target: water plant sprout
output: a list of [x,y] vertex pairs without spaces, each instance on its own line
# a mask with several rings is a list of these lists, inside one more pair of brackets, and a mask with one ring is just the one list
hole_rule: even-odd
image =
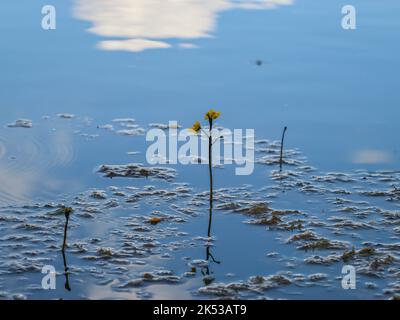
[[69,207],[63,207],[62,210],[65,216],[66,222],[65,220],[64,231],[64,235],[63,239],[62,252],[65,252],[67,238],[67,234],[69,219],[70,215],[73,211],[73,209]]
[[284,142],[285,134],[287,130],[287,128],[285,125],[282,135],[281,141],[280,156],[280,162],[279,160],[280,167],[280,172],[282,171],[283,161],[283,152]]
[[214,110],[215,109],[210,109],[205,115],[204,119],[209,122],[208,133],[203,129],[199,121],[196,121],[194,125],[192,126],[191,130],[197,134],[201,131],[208,137],[208,155],[209,177],[209,183],[210,187],[209,198],[209,219],[208,230],[207,234],[209,238],[211,235],[212,214],[213,204],[213,182],[212,159],[212,147],[215,142],[218,139],[222,137],[218,137],[213,141],[212,133],[214,121],[219,117],[221,113]]
[[68,225],[70,216],[73,211],[73,209],[69,207],[64,207],[60,210],[64,213],[65,218],[64,233],[63,241],[62,250],[61,249],[63,259],[64,269],[66,281],[65,282],[65,288],[67,291],[71,291],[71,288],[69,282],[69,270],[66,258],[65,251],[67,244],[67,237]]

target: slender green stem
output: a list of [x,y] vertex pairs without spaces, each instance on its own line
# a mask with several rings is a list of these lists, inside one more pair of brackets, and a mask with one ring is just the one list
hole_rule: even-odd
[[280,172],[282,171],[283,159],[283,149],[285,134],[287,130],[287,128],[285,125],[283,132],[281,141],[280,158]]
[[65,283],[65,288],[67,291],[71,291],[71,289],[69,281],[69,270],[66,258],[65,252],[66,251],[62,250],[62,254],[64,267]]
[[210,127],[209,128],[210,132],[209,137],[209,172],[210,184],[209,203],[209,218],[208,233],[208,237],[212,236],[211,235],[212,214],[213,206],[213,181],[212,162],[212,119],[210,119],[209,122]]
[[213,255],[212,255],[210,246],[207,246],[206,251],[206,259],[208,262],[211,257],[212,262],[219,264],[222,262],[216,260]]
[[62,251],[65,251],[67,235],[68,225],[69,219],[69,215],[70,214],[66,213],[65,212],[66,222],[64,226],[64,237],[63,242]]
[[70,285],[69,282],[69,270],[65,254],[65,250],[67,243],[67,234],[70,212],[68,208],[64,208],[64,212],[66,220],[65,222],[64,229],[64,236],[63,240],[62,251],[61,249],[63,259],[65,275],[65,280],[66,278],[65,285],[65,289],[69,291],[71,291]]

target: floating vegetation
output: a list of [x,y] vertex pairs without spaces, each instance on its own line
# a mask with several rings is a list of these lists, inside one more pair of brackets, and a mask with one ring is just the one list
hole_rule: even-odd
[[357,253],[359,256],[370,256],[375,254],[376,252],[377,251],[373,248],[371,247],[368,247],[360,249]]
[[57,114],[58,117],[64,119],[74,119],[76,116],[74,114],[64,113],[61,113]]
[[136,120],[133,118],[115,118],[117,119],[113,119],[112,122],[118,123],[124,125],[128,125],[135,124]]
[[266,213],[272,210],[270,209],[269,209],[267,204],[263,202],[253,202],[246,206],[242,206],[238,205],[238,207],[233,211],[244,213],[250,215],[257,215]]
[[161,222],[163,219],[157,217],[153,217],[149,219],[149,223],[153,225],[155,225]]
[[[139,163],[120,165],[104,165],[96,170],[108,178],[137,178],[143,180],[115,179],[110,186],[106,180],[79,194],[60,196],[59,201],[30,203],[0,207],[0,273],[6,280],[0,283],[0,291],[7,300],[16,297],[37,297],[35,289],[27,284],[39,274],[44,264],[64,266],[65,288],[72,297],[87,298],[80,287],[93,284],[109,291],[111,298],[127,292],[139,298],[157,297],[157,291],[173,285],[178,295],[206,298],[274,298],[301,293],[305,298],[322,293],[335,297],[340,273],[336,273],[344,263],[354,265],[364,290],[361,297],[396,298],[400,293],[398,280],[400,266],[399,255],[399,199],[400,171],[386,171],[322,172],[308,164],[306,159],[298,149],[285,149],[280,157],[282,142],[258,139],[255,150],[259,160],[257,168],[262,171],[262,183],[254,185],[239,185],[221,178],[222,188],[216,189],[183,182],[176,183],[178,171],[169,167],[147,167]],[[120,130],[135,130],[142,128],[131,118],[108,120],[109,125],[94,127],[106,130],[100,134],[116,133]],[[255,275],[252,260],[248,263],[228,264],[230,255],[247,256],[251,259],[266,259],[269,276]],[[205,215],[211,221],[210,208],[218,210],[217,224],[226,226],[213,236],[207,236],[202,227]],[[5,287],[6,281],[14,281],[17,276],[24,285],[11,290]],[[313,265],[311,274],[293,273]],[[167,125],[150,123],[150,127],[168,130]],[[74,208],[74,213],[67,216],[65,202]],[[268,171],[262,164],[275,165],[275,170]],[[289,165],[280,172],[276,167],[282,163]],[[124,155],[133,147],[129,145],[120,153]],[[64,250],[60,254],[61,238]],[[125,139],[112,135],[112,139]]]
[[142,128],[137,127],[135,128],[127,129],[117,130],[116,133],[120,135],[133,136],[141,135],[145,134],[145,130]]
[[295,280],[290,279],[287,275],[283,274],[274,274],[276,275],[264,276],[254,276],[250,277],[247,281],[233,282],[227,284],[219,283],[215,283],[198,289],[198,292],[203,295],[207,295],[211,296],[222,297],[226,299],[230,299],[243,298],[247,294],[253,294],[258,295],[268,290],[274,289],[291,285]]
[[97,127],[98,129],[102,129],[112,131],[114,130],[114,126],[111,124],[106,124],[104,125],[98,125]]
[[272,216],[271,218],[265,218],[254,220],[250,220],[249,223],[254,224],[261,225],[274,226],[279,224],[283,221],[277,216],[273,215]]
[[[283,159],[282,162],[280,156],[279,151],[276,151],[275,154],[266,155],[261,157],[256,160],[256,163],[267,165],[280,165],[281,163],[290,166],[299,166],[303,164],[304,163],[302,160],[298,159]],[[286,150],[286,156],[296,156],[298,153],[296,151]]]
[[308,257],[303,261],[308,264],[326,265],[330,265],[337,262],[341,261],[342,257],[339,255],[329,255],[324,257],[322,256],[315,255],[315,256]]
[[347,249],[343,254],[341,258],[346,262],[354,257],[356,254],[354,247],[353,247],[351,251],[347,251]]
[[102,200],[107,199],[107,195],[106,195],[105,191],[101,190],[93,190],[90,196],[95,199],[97,199]]
[[323,273],[315,273],[317,274],[312,274],[308,276],[308,279],[313,282],[321,281],[327,279],[327,274]]
[[115,132],[117,135],[130,136],[140,136],[145,134],[146,130],[137,124],[135,119],[131,118],[118,118],[113,120],[112,119],[113,124],[98,125],[97,128],[99,129],[103,129],[109,131]]
[[299,233],[291,236],[287,241],[288,243],[292,242],[303,241],[314,241],[319,239],[319,236],[318,236],[314,233],[310,231],[304,231],[306,232]]
[[327,173],[326,175],[316,176],[312,176],[311,179],[318,182],[335,183],[348,183],[353,182],[356,180],[349,175],[344,173],[331,172],[333,173]]
[[344,242],[335,240],[331,240],[322,238],[317,240],[304,243],[299,246],[298,249],[307,251],[310,250],[318,250],[337,249],[342,249],[347,247],[347,244]]
[[176,124],[169,124],[155,123],[151,123],[150,122],[149,127],[163,130],[172,129],[177,129],[181,128],[181,126]]
[[[88,237],[69,239],[69,253],[82,262],[79,267],[66,265],[66,283],[71,289],[69,276],[73,274],[72,282],[80,274],[90,274],[95,281],[109,282],[105,272],[112,270],[118,280],[112,286],[113,290],[134,290],[155,283],[166,285],[185,283],[189,279],[201,278],[203,284],[196,289],[197,294],[206,297],[243,298],[273,296],[272,289],[284,287],[305,290],[311,286],[319,284],[330,285],[332,277],[328,270],[307,275],[287,273],[269,276],[254,276],[245,281],[235,281],[223,285],[212,272],[220,262],[212,257],[209,244],[218,245],[218,240],[206,238],[200,240],[186,238],[188,234],[180,231],[179,225],[188,221],[185,216],[198,216],[207,205],[209,192],[195,192],[186,184],[174,184],[165,189],[152,185],[140,187],[130,186],[111,186],[106,189],[92,189],[75,197],[71,203],[74,207],[74,218],[96,215],[96,223],[103,221],[112,226],[107,233],[114,239]],[[329,204],[334,215],[311,215],[298,209],[279,209],[279,195],[265,200],[266,194],[273,192],[274,188],[253,190],[248,186],[214,190],[215,209],[238,213],[251,218],[250,222],[270,227],[265,233],[271,232],[286,239],[282,245],[287,245],[289,250],[297,250],[296,259],[303,258],[298,262],[282,255],[270,256],[284,270],[294,264],[301,263],[324,267],[345,262],[355,265],[361,276],[386,278],[390,268],[397,269],[398,263],[395,252],[400,247],[398,243],[363,243],[361,239],[369,239],[365,236],[358,240],[358,249],[349,241],[331,239],[328,233],[333,232],[376,230],[384,225],[398,220],[398,211],[379,207],[371,207],[368,201],[362,201],[344,197],[332,197],[322,198],[324,204]],[[54,227],[60,216],[64,215],[63,207],[57,204],[36,204],[20,208],[30,216],[29,223],[22,214],[9,213],[1,215],[1,221],[27,233],[22,235],[12,234],[0,238],[0,243],[6,243],[12,248],[24,252],[15,257],[13,264],[0,264],[0,271],[7,270],[12,273],[40,272],[42,263],[34,260],[44,252],[40,242],[31,242],[38,236],[47,235],[49,248],[57,249],[57,242],[52,237],[58,233],[62,236],[61,228],[54,234]],[[145,258],[173,259],[175,250],[188,250],[193,246],[205,246],[207,251],[205,259],[192,259],[182,264],[182,275],[156,273],[147,271]],[[132,211],[147,208],[149,214],[129,214],[121,219],[109,214],[115,210],[119,212],[125,208]],[[368,212],[368,218],[381,217],[373,224],[358,212]],[[309,255],[310,251],[327,251],[327,255]],[[128,266],[136,266],[129,274],[129,280],[125,276]],[[137,176],[144,177],[140,172],[141,165],[134,166]],[[123,167],[119,174],[124,175],[128,167]],[[74,230],[76,221],[68,228]],[[84,224],[85,219],[79,219],[79,224]],[[379,289],[371,287],[372,293]],[[301,230],[292,234],[286,233]],[[33,214],[37,210],[37,218]],[[329,184],[333,182],[318,182]],[[156,205],[161,209],[154,209]]]
[[175,179],[177,173],[176,170],[166,167],[146,167],[141,164],[130,163],[132,164],[120,165],[101,165],[98,171],[101,173],[104,173],[105,177],[112,178],[120,177],[129,178],[150,178],[171,181]]
[[[335,223],[332,225],[333,227],[343,229],[343,228],[354,229],[371,229],[376,228],[369,223],[359,222],[358,222],[345,218],[340,218],[336,217],[335,219]],[[332,221],[332,217],[328,220]]]
[[26,119],[19,119],[12,123],[8,124],[7,126],[10,128],[32,128],[33,124],[32,125],[32,120]]
[[173,275],[171,271],[167,270],[156,270],[158,271],[150,272],[146,272],[142,273],[141,277],[133,280],[131,280],[126,283],[119,286],[119,288],[132,288],[142,286],[148,283],[170,283],[174,284],[179,282],[181,281],[181,277],[179,276]]
[[360,194],[365,196],[374,197],[386,197],[388,201],[396,201],[400,200],[400,188],[393,187],[392,189],[386,190],[376,190],[364,191],[360,191]]
[[391,264],[396,260],[392,255],[387,255],[382,258],[379,258],[375,259],[370,263],[369,268],[373,270],[377,270],[384,266]]

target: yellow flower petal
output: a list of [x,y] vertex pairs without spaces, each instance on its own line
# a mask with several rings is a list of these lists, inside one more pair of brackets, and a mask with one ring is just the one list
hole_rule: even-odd
[[199,121],[195,121],[197,122],[192,126],[191,130],[195,132],[196,133],[198,133],[201,129],[201,125]]
[[205,120],[213,120],[217,119],[220,115],[221,113],[214,110],[215,109],[211,109],[206,113],[205,118]]

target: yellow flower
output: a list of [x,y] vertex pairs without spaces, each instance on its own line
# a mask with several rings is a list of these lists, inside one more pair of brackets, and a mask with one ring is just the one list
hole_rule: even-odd
[[220,115],[221,113],[214,110],[215,109],[211,109],[206,113],[205,118],[205,120],[213,120],[217,119]]
[[199,121],[195,121],[197,122],[192,126],[191,130],[195,132],[196,133],[198,133],[201,129],[201,125]]

